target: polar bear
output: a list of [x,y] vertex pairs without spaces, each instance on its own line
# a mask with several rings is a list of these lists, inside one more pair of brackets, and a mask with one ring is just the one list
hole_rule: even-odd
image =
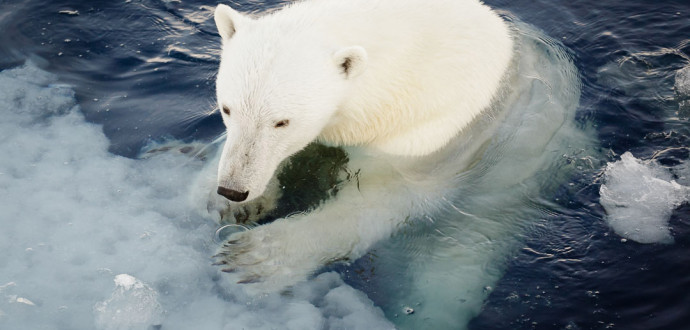
[[283,161],[314,141],[345,148],[349,158],[348,167],[357,171],[357,182],[346,186],[336,196],[313,211],[292,216],[231,236],[216,256],[226,272],[237,272],[241,282],[252,283],[264,290],[279,290],[304,279],[325,264],[340,260],[353,260],[363,255],[375,243],[389,236],[407,219],[417,218],[434,211],[435,203],[452,189],[452,179],[462,168],[440,170],[447,158],[465,157],[465,164],[471,164],[478,146],[458,156],[452,141],[497,99],[514,52],[512,35],[506,23],[488,7],[476,0],[380,0],[320,0],[293,3],[280,10],[258,18],[251,17],[220,4],[215,11],[215,21],[222,40],[221,60],[216,83],[218,104],[227,133],[218,168],[218,193],[231,201],[248,203],[262,196]]
[[484,300],[501,276],[510,253],[519,249],[521,236],[543,217],[549,201],[576,168],[587,165],[578,161],[597,145],[574,119],[580,92],[579,77],[567,51],[555,40],[507,15],[506,22],[477,0],[442,0],[427,2],[419,0],[321,0],[297,2],[260,18],[249,17],[219,4],[214,15],[224,45],[217,80],[217,99],[228,135],[217,161],[200,175],[199,206],[226,206],[231,199],[229,214],[244,220],[258,218],[257,214],[276,206],[275,198],[282,193],[280,205],[284,208],[286,197],[299,196],[300,178],[286,178],[286,173],[302,162],[305,155],[317,155],[319,163],[340,162],[343,158],[315,152],[312,144],[294,156],[290,156],[313,141],[337,147],[345,151],[347,163],[332,195],[318,206],[230,236],[215,255],[223,270],[234,274],[226,278],[250,283],[245,288],[279,292],[334,261],[354,261],[341,274],[356,283],[360,265],[376,267],[376,275],[366,278],[361,286],[399,328],[461,329],[480,312]]

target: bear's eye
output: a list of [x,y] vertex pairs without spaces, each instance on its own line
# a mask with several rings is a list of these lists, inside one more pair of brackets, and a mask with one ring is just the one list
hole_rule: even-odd
[[223,106],[222,110],[226,115],[230,115],[230,110],[227,106]]
[[282,120],[276,123],[274,127],[277,128],[285,127],[289,125],[289,120],[285,119],[286,120]]

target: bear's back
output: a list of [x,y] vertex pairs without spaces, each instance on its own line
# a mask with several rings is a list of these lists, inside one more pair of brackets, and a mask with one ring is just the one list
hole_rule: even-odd
[[368,52],[367,70],[354,81],[351,90],[334,119],[322,132],[319,140],[334,145],[370,145],[388,153],[402,155],[424,155],[439,149],[491,104],[497,94],[513,53],[513,44],[507,24],[486,6],[475,0],[377,0],[320,0],[295,3],[264,18],[270,23],[263,26],[289,31],[285,37],[297,40],[313,40],[335,50],[354,45],[361,46]]

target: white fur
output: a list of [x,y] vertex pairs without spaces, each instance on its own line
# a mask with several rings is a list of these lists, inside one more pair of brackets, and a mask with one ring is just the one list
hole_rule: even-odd
[[[241,14],[219,4],[216,21],[236,27],[233,33],[220,32],[224,36],[222,58],[217,81],[219,108],[228,107],[232,114],[222,116],[229,132],[218,167],[219,185],[240,191],[249,191],[249,200],[259,196],[273,176],[279,163],[314,140],[346,147],[351,173],[360,173],[333,198],[312,212],[299,214],[231,236],[218,253],[220,263],[259,290],[279,290],[304,279],[328,262],[361,257],[376,243],[388,237],[408,219],[429,219],[438,227],[431,233],[439,253],[411,256],[417,263],[435,266],[427,272],[419,265],[409,287],[394,302],[421,303],[410,322],[420,322],[410,328],[461,328],[480,310],[485,287],[493,285],[500,275],[500,262],[526,218],[532,219],[539,215],[524,211],[535,191],[559,181],[552,176],[534,175],[564,156],[560,143],[584,140],[565,125],[577,103],[578,89],[572,63],[558,51],[540,53],[546,39],[537,33],[521,36],[520,57],[514,57],[513,43],[505,22],[476,0],[347,0],[322,0],[297,3],[256,20],[243,15],[239,24],[233,20]],[[289,118],[288,127],[274,128],[275,123]],[[520,66],[520,73],[507,69]],[[347,71],[341,65],[349,58]]]
[[[263,281],[265,287],[276,289],[296,283],[330,260],[360,257],[375,242],[390,235],[396,226],[406,218],[422,215],[431,208],[422,201],[445,194],[447,188],[435,185],[439,178],[420,171],[432,153],[443,147],[493,102],[512,57],[513,43],[506,24],[488,8],[477,1],[367,0],[322,0],[293,3],[282,10],[257,19],[248,18],[224,5],[217,6],[215,19],[223,41],[222,59],[217,78],[217,98],[220,109],[228,109],[230,114],[222,113],[228,134],[219,165],[218,184],[240,192],[249,191],[248,201],[260,196],[282,161],[315,140],[335,145],[360,147],[349,150],[351,168],[364,170],[356,187],[352,185],[340,192],[337,199],[314,212],[254,229],[233,239],[238,242],[226,245],[224,262],[253,281]],[[275,127],[276,123],[289,119],[288,127]],[[383,205],[377,196],[390,196]]]
[[[446,0],[429,2],[420,0],[349,1],[321,0],[295,3],[281,10],[257,19],[248,18],[224,5],[217,6],[216,18],[223,41],[222,59],[217,78],[217,100],[220,108],[228,107],[232,113],[223,117],[228,130],[228,136],[219,171],[219,185],[242,192],[249,191],[249,199],[259,196],[280,162],[316,139],[330,145],[367,147],[392,155],[415,156],[427,155],[444,146],[492,102],[512,55],[512,41],[505,23],[487,7],[474,0]],[[284,119],[290,119],[289,127],[275,129],[273,124]],[[348,55],[351,72],[343,73],[341,65]]]

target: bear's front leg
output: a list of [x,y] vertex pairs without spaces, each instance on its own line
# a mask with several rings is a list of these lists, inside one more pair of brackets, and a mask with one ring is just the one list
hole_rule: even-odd
[[297,215],[254,228],[248,231],[234,234],[220,247],[215,264],[223,266],[223,271],[235,273],[240,283],[253,283],[261,291],[276,291],[304,280],[322,266],[335,261],[360,258],[378,240],[389,237],[397,225],[409,215],[409,209],[396,203],[381,203],[372,198],[366,198],[354,187],[349,191],[342,192],[333,200],[312,212]]
[[254,286],[259,287],[260,291],[276,291],[306,278],[324,263],[339,256],[346,255],[349,251],[339,251],[335,253],[328,253],[328,249],[324,250],[317,241],[311,241],[308,236],[313,230],[305,219],[281,219],[267,225],[260,226],[248,231],[234,234],[223,244],[216,256],[217,260],[216,265],[222,265],[225,272],[237,273],[239,283],[258,283]]

